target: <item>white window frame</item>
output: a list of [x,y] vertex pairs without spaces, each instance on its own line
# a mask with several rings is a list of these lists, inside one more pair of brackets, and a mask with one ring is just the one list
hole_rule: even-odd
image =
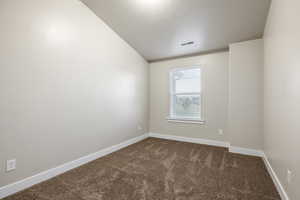
[[[198,66],[181,67],[177,68],[173,68],[173,69],[169,71],[169,115],[167,118],[168,122],[185,123],[202,124],[206,123],[205,122],[203,118],[203,81],[202,76],[203,78],[203,72],[202,67],[197,65]],[[174,88],[175,90],[174,86],[173,73],[177,71],[188,70],[190,69],[200,69],[200,81],[201,89],[199,94],[199,92],[195,93],[175,93]],[[200,95],[200,114],[199,118],[190,118],[176,117],[174,114],[174,109],[173,111],[174,105],[173,107],[174,101],[174,95],[179,95],[177,94],[184,95]]]

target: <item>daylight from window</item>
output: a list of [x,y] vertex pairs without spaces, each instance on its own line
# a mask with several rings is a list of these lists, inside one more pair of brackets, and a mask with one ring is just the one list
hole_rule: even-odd
[[170,100],[171,102],[170,111],[171,109],[170,118],[180,119],[201,120],[201,72],[200,68],[192,67],[194,68],[178,69],[174,70],[170,72],[170,85],[171,83],[170,92],[171,97]]

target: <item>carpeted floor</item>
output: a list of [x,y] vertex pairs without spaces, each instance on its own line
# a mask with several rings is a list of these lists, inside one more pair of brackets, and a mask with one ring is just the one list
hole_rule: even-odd
[[145,140],[102,158],[35,186],[29,189],[7,198],[4,200],[279,200],[280,198],[264,165],[260,158],[229,153],[227,149],[216,147],[151,138]]

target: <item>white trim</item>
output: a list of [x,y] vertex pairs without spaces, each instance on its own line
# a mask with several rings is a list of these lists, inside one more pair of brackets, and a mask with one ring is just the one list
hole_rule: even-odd
[[185,137],[179,136],[169,135],[154,133],[149,133],[149,137],[159,138],[164,139],[172,140],[186,142],[200,144],[204,144],[214,146],[225,147],[227,148],[231,145],[227,142],[219,141],[205,139],[195,138]]
[[196,124],[201,124],[201,125],[205,124],[205,121],[201,120],[192,119],[176,118],[166,117],[168,118],[166,118],[168,122],[175,123],[181,123]]
[[[203,71],[203,64],[196,64],[194,65],[190,65],[179,67],[171,68],[169,71],[169,116],[174,116],[174,112],[173,107],[174,101],[173,96],[176,95],[188,95],[186,94],[193,95],[199,95],[200,97],[200,115],[199,117],[201,121],[204,121],[204,116],[203,112],[204,108],[204,99],[203,95],[204,91]],[[174,86],[173,73],[180,70],[188,70],[190,69],[200,69],[200,92],[184,93],[178,93],[174,92]],[[179,120],[176,122],[181,122],[185,120]]]
[[104,156],[119,150],[130,145],[145,139],[148,137],[148,133],[140,136],[128,140],[119,144],[103,149],[95,153],[82,157],[78,159],[64,164],[59,166],[40,173],[35,175],[16,182],[2,187],[0,189],[0,199],[8,196],[23,190],[41,182],[45,181],[58,175],[75,168],[87,163]]
[[278,177],[272,167],[268,159],[267,160],[267,156],[263,153],[263,160],[268,171],[277,189],[282,200],[289,200],[289,198],[287,194]]
[[262,158],[267,169],[275,185],[277,190],[279,193],[282,200],[289,200],[289,198],[287,194],[279,180],[275,172],[272,168],[265,154],[262,150],[259,150],[244,148],[233,146],[231,146],[229,142],[225,142],[196,138],[183,137],[179,136],[169,135],[154,133],[149,133],[149,137],[159,138],[185,142],[195,143],[200,144],[204,144],[214,146],[226,147],[229,148],[229,152],[234,153],[253,156],[261,157]]
[[75,168],[92,161],[126,147],[132,144],[136,143],[149,137],[165,139],[185,142],[215,146],[224,147],[229,148],[229,152],[262,157],[268,171],[282,199],[283,200],[290,200],[287,194],[279,180],[276,174],[263,151],[232,146],[231,147],[229,142],[211,140],[205,139],[184,137],[180,136],[169,135],[154,133],[149,133],[133,138],[121,143],[104,149],[92,154],[82,157],[78,159],[48,170],[35,175],[16,182],[2,187],[0,189],[0,199],[4,198],[18,192],[28,188],[34,185],[52,178],[58,175]]
[[229,148],[229,152],[234,153],[253,156],[263,157],[263,153],[264,155],[263,151],[259,150],[245,148],[233,146],[230,146]]

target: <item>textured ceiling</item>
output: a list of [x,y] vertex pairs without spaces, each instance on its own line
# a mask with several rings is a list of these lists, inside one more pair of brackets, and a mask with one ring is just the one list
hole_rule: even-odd
[[[84,3],[97,15],[103,20],[146,59],[152,61],[169,58],[194,54],[209,52],[227,48],[230,43],[263,37],[262,36],[270,4],[270,0],[80,0]],[[185,46],[181,46],[182,43],[194,40],[194,44]]]

